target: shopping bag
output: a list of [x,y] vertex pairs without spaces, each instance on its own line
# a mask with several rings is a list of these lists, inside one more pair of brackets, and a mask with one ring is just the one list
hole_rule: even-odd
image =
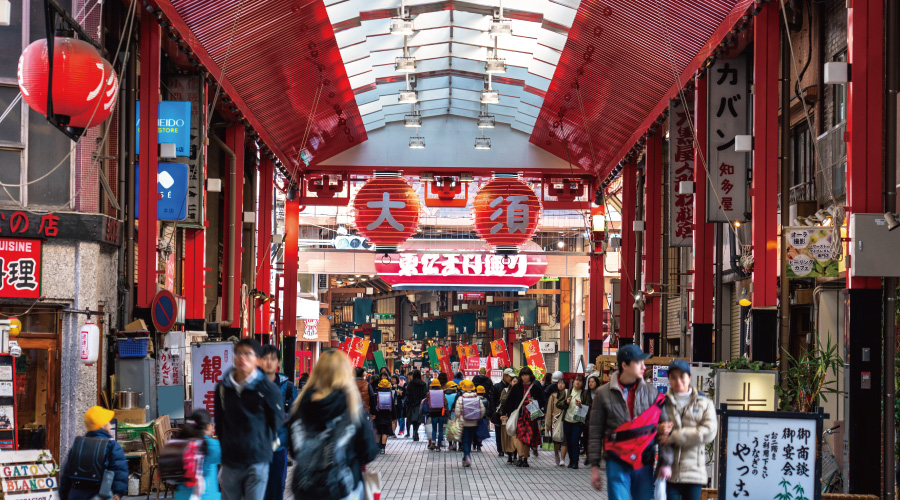
[[551,436],[554,443],[563,443],[566,441],[564,433],[563,424],[563,413],[559,413],[553,422],[552,427],[552,432]]
[[573,420],[577,422],[585,422],[590,408],[588,405],[583,405],[577,408],[574,415]]
[[455,418],[450,420],[446,427],[445,432],[445,436],[447,440],[453,442],[457,442],[461,441],[462,429],[461,421],[457,418]]
[[526,407],[529,411],[531,420],[533,421],[543,417],[544,415],[543,411],[541,410],[539,404],[533,400],[527,404]]
[[666,481],[662,479],[657,479],[655,485],[654,500],[666,500]]
[[378,472],[366,470],[363,474],[363,482],[365,493],[365,500],[380,500],[381,494],[380,474]]

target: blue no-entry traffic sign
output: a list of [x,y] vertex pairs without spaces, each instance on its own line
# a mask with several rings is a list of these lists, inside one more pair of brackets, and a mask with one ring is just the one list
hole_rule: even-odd
[[174,295],[167,290],[160,290],[154,298],[151,305],[152,319],[154,326],[159,332],[164,333],[169,332],[173,327],[176,321],[177,315],[177,304]]

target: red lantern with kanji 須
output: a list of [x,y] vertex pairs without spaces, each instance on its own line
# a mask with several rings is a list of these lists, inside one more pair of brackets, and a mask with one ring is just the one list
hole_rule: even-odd
[[376,252],[395,252],[398,246],[405,241],[416,231],[419,219],[420,201],[414,189],[403,179],[397,175],[385,176],[376,173],[376,177],[371,178],[358,192],[354,199],[355,221],[358,231],[375,245]]
[[[91,44],[74,38],[56,37],[54,41],[53,94],[53,111],[55,115],[69,117],[69,126],[85,128],[99,124],[111,115],[118,91],[118,80],[111,66]],[[33,110],[47,116],[47,91],[49,72],[47,39],[39,39],[28,46],[19,58],[17,73],[18,83],[24,99]]]
[[542,207],[540,201],[531,187],[519,178],[495,178],[486,183],[478,192],[473,203],[476,233],[499,252],[510,253],[517,252],[519,247],[531,239],[536,232]]

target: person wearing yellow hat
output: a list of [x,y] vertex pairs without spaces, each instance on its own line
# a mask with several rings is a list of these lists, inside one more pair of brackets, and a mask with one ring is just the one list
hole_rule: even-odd
[[441,382],[437,377],[431,381],[428,393],[421,403],[422,407],[421,413],[428,416],[431,431],[429,435],[428,449],[440,452],[444,436],[444,426],[446,419],[446,410],[449,406],[447,398],[442,388]]
[[375,417],[374,423],[379,443],[380,453],[385,455],[387,441],[389,436],[392,432],[392,425],[395,408],[394,395],[392,389],[390,380],[387,378],[382,378],[378,383],[376,393],[376,401],[372,408],[372,413]]
[[472,462],[471,457],[471,452],[472,446],[479,423],[485,415],[486,411],[485,406],[477,395],[474,383],[470,380],[462,380],[459,385],[462,393],[455,402],[453,413],[461,425],[462,429],[461,444],[461,450],[464,454],[462,463],[464,467],[470,467]]
[[[99,495],[105,498],[112,495],[113,500],[118,500],[127,494],[128,467],[123,448],[113,439],[111,422],[116,415],[113,411],[95,405],[85,413],[84,421],[87,433],[76,438],[59,478],[59,495],[62,500],[89,500]],[[112,472],[113,480],[109,491],[100,492],[103,476]],[[98,464],[94,454],[105,449],[105,460]]]
[[[454,419],[455,415],[453,411],[455,407],[455,403],[459,395],[459,389],[456,382],[450,380],[443,386],[448,404],[448,412],[447,421],[448,423]],[[456,441],[451,441],[448,435],[448,451],[457,451],[459,443]]]
[[490,402],[488,398],[488,392],[483,385],[476,385],[476,393],[480,399],[485,408],[485,416],[479,421],[472,446],[475,451],[481,452],[482,450],[483,441],[490,438],[489,424],[489,420],[491,413]]

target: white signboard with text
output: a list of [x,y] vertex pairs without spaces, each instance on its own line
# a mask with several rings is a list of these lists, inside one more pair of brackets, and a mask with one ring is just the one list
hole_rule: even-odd
[[735,151],[736,135],[750,135],[749,117],[751,98],[749,91],[749,72],[746,54],[733,59],[719,59],[707,72],[708,88],[707,115],[708,119],[707,146],[709,185],[707,192],[707,222],[723,222],[746,221],[747,201],[747,175],[750,153]]
[[216,384],[221,380],[223,376],[233,364],[234,345],[230,342],[216,342],[195,345],[191,353],[192,373],[193,408],[197,409],[204,408],[214,416],[214,400]]

